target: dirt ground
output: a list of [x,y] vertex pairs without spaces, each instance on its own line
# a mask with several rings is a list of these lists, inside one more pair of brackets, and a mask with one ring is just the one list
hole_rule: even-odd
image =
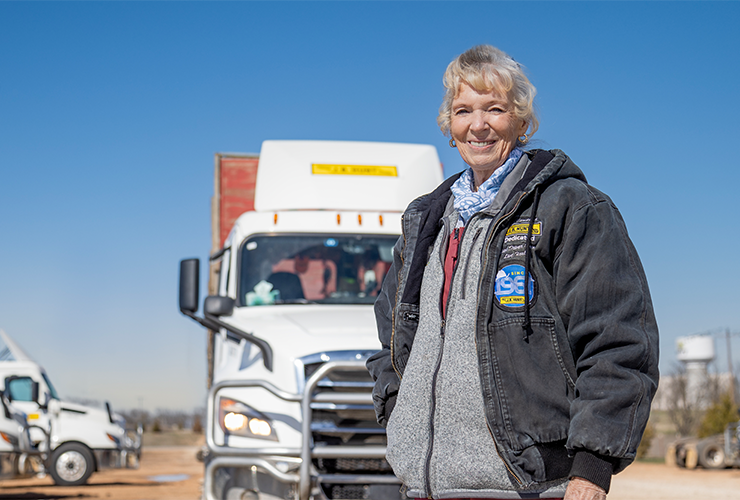
[[94,473],[90,478],[87,485],[79,487],[59,487],[54,485],[51,477],[7,480],[0,482],[0,500],[93,499],[126,500],[185,499],[196,500],[200,499],[203,474],[203,464],[195,459],[199,446],[157,446],[143,448],[140,469],[110,469]]
[[688,470],[675,467],[669,467],[663,464],[638,462],[631,465],[623,472],[613,478],[612,487],[607,500],[740,500],[740,470],[736,469],[718,470],[706,470],[702,469]]
[[[124,500],[144,500],[167,499],[199,500],[201,494],[203,466],[195,457],[198,446],[153,446],[144,448],[140,470],[108,470],[93,474],[88,485],[81,487],[55,487],[50,477],[0,481],[0,500],[93,499]],[[668,467],[662,464],[646,463],[636,463],[614,478],[608,500],[740,500],[740,470],[711,471],[698,469],[694,471]],[[184,479],[176,475],[188,475]]]

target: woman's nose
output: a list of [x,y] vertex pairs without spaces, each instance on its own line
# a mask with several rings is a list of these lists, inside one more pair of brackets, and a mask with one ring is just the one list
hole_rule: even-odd
[[471,113],[471,131],[484,131],[489,126],[486,122],[482,113],[478,112]]

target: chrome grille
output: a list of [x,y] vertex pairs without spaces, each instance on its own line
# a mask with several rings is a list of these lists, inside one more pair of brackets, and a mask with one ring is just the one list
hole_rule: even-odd
[[[395,495],[389,496],[385,486],[390,487],[395,494],[398,490],[398,483],[388,462],[383,457],[333,456],[317,452],[329,447],[336,450],[346,447],[357,449],[386,446],[387,441],[384,429],[377,423],[371,397],[373,382],[368,372],[364,370],[337,368],[329,371],[316,383],[310,408],[311,414],[310,430],[314,454],[312,463],[320,478],[319,483],[325,496],[331,500],[354,499],[401,498]],[[344,361],[363,362],[372,352],[343,351],[322,353],[303,358],[300,373],[303,380],[299,382],[304,384],[328,361]]]

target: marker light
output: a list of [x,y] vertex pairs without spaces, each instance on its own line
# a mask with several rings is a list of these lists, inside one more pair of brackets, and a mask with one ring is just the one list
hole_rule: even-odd
[[360,214],[358,214],[358,225],[362,225],[362,215]]
[[0,432],[0,435],[4,441],[14,446],[18,445],[18,439],[14,436],[4,432]]
[[241,436],[245,437],[278,441],[276,434],[271,421],[267,416],[239,401],[222,397],[219,401],[219,423],[221,428],[225,434]]

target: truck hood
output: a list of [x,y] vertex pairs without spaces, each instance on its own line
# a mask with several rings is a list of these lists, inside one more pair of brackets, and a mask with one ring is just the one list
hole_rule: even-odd
[[335,310],[328,314],[324,311],[313,309],[297,309],[284,315],[285,320],[291,322],[309,335],[321,337],[335,335],[345,335],[351,332],[360,335],[377,335],[373,317],[366,317],[368,312],[367,308],[362,308],[359,316],[357,310]]
[[267,341],[275,351],[281,351],[281,355],[300,356],[329,348],[334,350],[359,349],[380,349],[372,305],[311,305],[289,305],[246,307],[238,308],[231,317],[222,320]]
[[112,425],[121,426],[120,416],[114,413],[115,424],[111,424],[110,421],[107,410],[88,406],[63,400],[60,403],[61,410],[63,414],[65,413],[71,415],[84,415],[89,419],[93,419],[104,424]]
[[341,336],[353,335],[363,337],[367,336],[377,339],[377,333],[372,306],[356,306],[340,305],[336,306],[318,305],[280,305],[272,306],[243,307],[236,310],[233,316],[222,320],[257,336],[274,335],[292,337],[299,335],[314,337]]
[[[62,400],[60,404],[62,411],[66,411],[74,413],[94,415],[96,417],[101,417],[104,412],[96,408],[94,408],[80,404]],[[105,416],[107,417],[107,413]]]
[[377,333],[372,305],[345,305],[304,304],[298,305],[258,306],[237,308],[231,317],[221,317],[222,321],[230,324],[269,343],[273,352],[273,370],[269,371],[264,367],[261,352],[248,342],[225,340],[217,339],[217,350],[214,362],[214,381],[248,379],[262,379],[290,392],[302,389],[297,385],[296,361],[313,355],[336,352],[355,353],[358,360],[381,348]]

